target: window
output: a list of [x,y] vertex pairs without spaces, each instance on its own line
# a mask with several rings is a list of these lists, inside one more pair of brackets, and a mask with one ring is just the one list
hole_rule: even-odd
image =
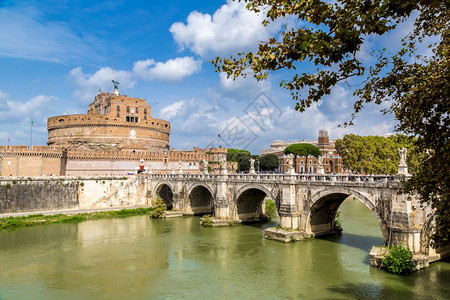
[[147,117],[148,116],[144,115],[144,120],[147,120]]
[[139,122],[139,117],[130,116],[126,116],[126,122],[137,123]]
[[138,106],[135,111],[136,113],[140,113],[138,111]]
[[147,114],[147,111],[144,107],[144,114]]
[[120,112],[118,111],[116,115],[118,117],[120,117]]
[[117,105],[117,111],[120,111],[120,107],[121,106]]
[[130,112],[130,108],[127,106],[126,112],[129,113]]

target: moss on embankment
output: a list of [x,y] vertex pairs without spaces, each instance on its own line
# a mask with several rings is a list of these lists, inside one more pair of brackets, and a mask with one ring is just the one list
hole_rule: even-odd
[[39,225],[59,223],[77,223],[89,220],[94,220],[107,218],[122,217],[140,215],[148,215],[153,208],[135,208],[133,209],[126,209],[110,211],[102,211],[85,213],[69,214],[60,214],[50,215],[36,214],[27,216],[11,217],[0,218],[0,230],[11,229],[22,227],[34,226]]

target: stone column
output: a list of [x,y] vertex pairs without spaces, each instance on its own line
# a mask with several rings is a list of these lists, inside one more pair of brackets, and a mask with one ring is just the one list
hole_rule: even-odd
[[280,209],[279,213],[280,217],[280,226],[284,228],[291,229],[295,229],[299,228],[300,224],[300,216],[297,212],[296,201],[296,190],[295,183],[292,182],[282,187],[282,196]]
[[231,219],[230,205],[229,205],[228,201],[226,175],[221,175],[218,180],[217,187],[216,197],[215,202],[215,218],[224,220]]

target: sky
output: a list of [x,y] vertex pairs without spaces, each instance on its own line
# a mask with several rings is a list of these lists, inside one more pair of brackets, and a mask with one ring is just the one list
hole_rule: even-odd
[[[338,126],[350,120],[354,101],[351,84],[336,85],[331,94],[302,113],[294,111],[295,103],[288,92],[280,87],[281,80],[292,77],[292,71],[283,70],[270,73],[267,81],[257,82],[251,76],[233,81],[224,74],[216,72],[210,60],[217,56],[228,57],[243,51],[254,51],[259,41],[263,41],[276,34],[293,20],[281,20],[266,27],[261,25],[264,16],[247,11],[242,3],[213,0],[173,1],[68,1],[63,0],[37,1],[16,1],[0,0],[0,145],[47,145],[47,118],[66,114],[85,114],[98,91],[113,92],[112,78],[120,82],[119,92],[132,97],[145,98],[152,107],[152,117],[168,120],[171,124],[170,148],[185,149],[202,148],[220,145],[229,148],[249,149],[254,154],[268,148],[273,140],[291,141],[317,139],[319,129],[327,129],[331,139],[342,138],[345,134],[380,135],[393,132],[396,123],[393,115],[384,115],[379,111],[387,106],[368,105],[356,117],[354,126],[343,128]],[[386,47],[394,50],[399,47],[401,36],[410,28],[411,22],[407,22],[383,37],[367,37],[358,56],[369,64],[373,59],[370,55],[371,50]],[[298,72],[310,70],[311,65],[298,64]]]

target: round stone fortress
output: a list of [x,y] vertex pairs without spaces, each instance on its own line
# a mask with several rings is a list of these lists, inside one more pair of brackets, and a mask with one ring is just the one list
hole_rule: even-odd
[[87,114],[57,116],[49,118],[47,122],[48,136],[48,146],[60,146],[70,150],[136,150],[140,151],[161,152],[169,149],[170,123],[164,120],[151,118],[151,106],[147,104],[145,99],[133,98],[123,95],[119,95],[117,88],[114,94],[98,92],[94,102],[90,104]]

